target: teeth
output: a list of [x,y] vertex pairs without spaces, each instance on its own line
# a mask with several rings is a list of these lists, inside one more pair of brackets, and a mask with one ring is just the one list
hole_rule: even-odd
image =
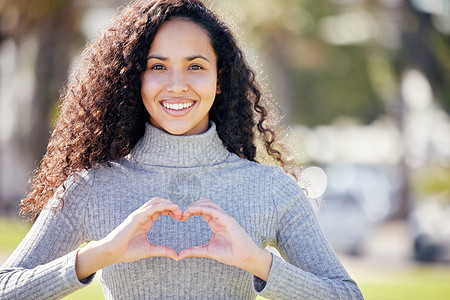
[[188,108],[194,104],[194,102],[186,103],[174,103],[176,104],[171,103],[167,103],[163,102],[163,106],[169,109],[176,110],[181,110],[187,108]]

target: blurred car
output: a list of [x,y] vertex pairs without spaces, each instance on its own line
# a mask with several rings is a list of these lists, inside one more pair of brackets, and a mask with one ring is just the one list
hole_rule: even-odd
[[337,164],[324,167],[328,180],[328,186],[322,198],[317,214],[320,224],[323,230],[334,249],[338,252],[354,255],[362,254],[365,241],[370,235],[373,228],[388,218],[395,209],[399,183],[393,171],[376,165],[360,164]]
[[414,242],[414,255],[416,260],[424,262],[430,262],[441,261],[450,262],[450,205],[446,205],[439,202],[430,199],[415,207],[410,216],[410,221]]
[[350,193],[348,194],[338,194],[325,196],[327,205],[317,212],[320,225],[330,243],[337,252],[354,255],[358,255],[362,254],[364,243],[373,226],[365,214],[360,202]]

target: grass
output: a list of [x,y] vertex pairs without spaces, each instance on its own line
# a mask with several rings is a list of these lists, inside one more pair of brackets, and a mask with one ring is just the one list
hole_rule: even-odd
[[358,276],[354,276],[360,287],[366,300],[421,300],[425,299],[442,300],[450,300],[450,267],[434,266],[415,266],[415,267],[392,271],[393,270],[383,270],[372,271],[371,279],[358,278]]
[[9,251],[17,246],[31,227],[31,224],[29,223],[22,222],[18,220],[10,218],[0,218],[0,251]]
[[[366,300],[421,300],[425,299],[442,300],[450,300],[450,266],[417,265],[401,268],[383,268],[379,266],[377,268],[352,264],[348,271],[358,283],[363,293]],[[0,218],[0,262],[1,264],[20,242],[30,228],[29,224],[18,221],[14,219]],[[92,284],[64,298],[66,300],[99,299],[103,299],[103,294],[101,286],[97,276]],[[257,300],[263,300],[260,296]]]
[[72,294],[63,298],[65,300],[76,300],[93,299],[91,300],[100,299],[104,299],[104,297],[102,289],[98,276],[96,276],[92,284],[84,288],[79,290]]

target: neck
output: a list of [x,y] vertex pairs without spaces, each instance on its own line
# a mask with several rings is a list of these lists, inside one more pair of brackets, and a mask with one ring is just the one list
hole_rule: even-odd
[[217,134],[215,124],[210,121],[208,130],[202,134],[185,136],[173,135],[159,129],[148,123],[146,125],[145,134],[132,150],[130,154],[131,158],[136,161],[144,164],[161,166],[180,167],[190,167],[210,165],[216,164],[225,160],[230,154],[226,149]]

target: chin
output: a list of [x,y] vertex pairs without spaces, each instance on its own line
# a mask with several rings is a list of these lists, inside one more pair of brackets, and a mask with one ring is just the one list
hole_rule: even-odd
[[178,120],[174,121],[172,120],[168,122],[150,122],[155,126],[160,129],[170,134],[175,135],[195,135],[203,133],[207,131],[209,127],[209,120],[205,121],[197,122],[192,122],[192,120]]
[[189,133],[192,131],[192,128],[188,127],[174,126],[164,126],[166,127],[162,127],[161,129],[170,134],[175,135],[189,135],[193,133]]
[[173,135],[189,135],[187,130],[170,130],[172,131],[167,130],[165,131]]

